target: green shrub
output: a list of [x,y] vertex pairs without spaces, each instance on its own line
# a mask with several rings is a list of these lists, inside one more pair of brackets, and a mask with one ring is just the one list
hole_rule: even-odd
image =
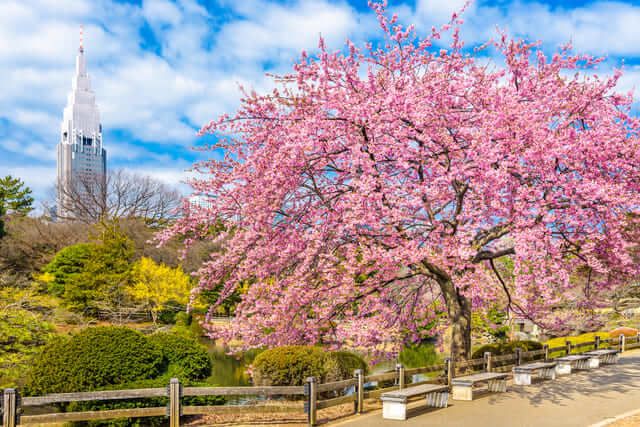
[[441,357],[437,351],[434,344],[430,342],[421,343],[407,346],[402,349],[399,355],[399,361],[407,368],[414,368],[433,365],[442,363]]
[[43,320],[41,315],[19,308],[0,310],[0,389],[10,387],[20,386],[32,363],[32,359],[39,351],[54,335],[52,326]]
[[308,346],[284,346],[267,350],[259,354],[255,359],[252,365],[252,377],[256,385],[272,385],[276,386],[285,385],[302,385],[307,377],[313,376],[318,378],[324,376],[324,361],[325,353],[321,348]]
[[210,375],[211,371],[211,361],[206,348],[194,339],[173,333],[160,332],[149,337],[150,342],[160,349],[167,364],[167,375],[170,377],[177,377],[183,381],[203,379]]
[[343,351],[333,352],[328,352],[319,347],[309,346],[293,346],[274,347],[257,355],[252,365],[252,377],[255,385],[302,385],[308,377],[314,376],[321,382],[336,381],[352,377],[355,369],[367,369],[366,362],[355,354]]
[[179,312],[175,314],[175,319],[174,323],[179,326],[190,326],[192,322],[192,318],[191,314],[184,311]]
[[95,390],[106,386],[153,378],[159,375],[163,366],[163,353],[141,333],[125,327],[91,327],[69,337],[59,337],[44,347],[43,351],[35,357],[26,387],[27,393],[38,394]]
[[501,343],[486,344],[476,349],[472,354],[472,359],[482,358],[485,352],[491,352],[493,356],[497,356],[509,354],[513,354],[516,348],[520,348],[524,352],[542,349],[543,345],[536,341],[531,341],[523,340],[521,341],[516,341]]
[[355,370],[358,369],[362,369],[366,374],[368,369],[367,363],[359,356],[353,353],[345,351],[328,352],[325,356],[325,364],[324,362],[325,371],[324,382],[332,382],[352,378]]

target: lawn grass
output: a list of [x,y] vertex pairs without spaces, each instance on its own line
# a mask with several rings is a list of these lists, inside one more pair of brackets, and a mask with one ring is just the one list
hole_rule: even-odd
[[[567,341],[572,342],[572,354],[592,350],[592,347],[577,347],[576,344],[595,341],[595,335],[600,336],[601,341],[610,338],[609,332],[601,331],[593,332],[583,334],[576,336],[559,337],[553,338],[544,343],[550,348],[565,346]],[[549,353],[550,358],[559,357],[565,355],[565,351]],[[608,347],[608,344],[601,343],[601,347]]]

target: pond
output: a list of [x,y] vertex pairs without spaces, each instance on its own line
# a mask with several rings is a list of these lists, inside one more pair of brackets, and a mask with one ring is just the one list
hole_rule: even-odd
[[[208,347],[212,360],[212,372],[206,383],[218,386],[241,386],[250,385],[250,379],[247,373],[247,368],[251,363],[259,351],[252,351],[246,352],[240,355],[228,355],[223,347],[209,340],[202,342]],[[371,372],[381,372],[395,369],[396,363],[400,362],[407,368],[414,368],[442,363],[442,356],[437,351],[435,345],[431,342],[424,342],[417,345],[405,347],[400,354],[398,359],[395,358],[383,361],[371,367]]]

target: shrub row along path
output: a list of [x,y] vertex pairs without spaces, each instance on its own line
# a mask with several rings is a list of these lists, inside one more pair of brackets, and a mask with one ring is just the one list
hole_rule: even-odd
[[562,427],[584,427],[610,419],[620,414],[640,408],[640,349],[622,354],[618,365],[608,365],[589,372],[579,371],[568,376],[559,377],[554,381],[535,382],[532,386],[519,386],[509,383],[508,393],[495,393],[480,395],[471,402],[449,400],[450,407],[442,409],[424,408],[424,399],[411,405],[407,421],[384,420],[379,409],[331,425],[349,427],[406,427],[431,425],[488,427],[525,427],[529,426]]

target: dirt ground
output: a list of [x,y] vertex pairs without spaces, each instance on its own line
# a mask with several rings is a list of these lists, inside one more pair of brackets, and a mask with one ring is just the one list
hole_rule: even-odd
[[[224,414],[206,415],[195,417],[190,420],[185,420],[183,425],[191,427],[216,426],[249,426],[253,427],[257,426],[282,427],[307,427],[307,415],[301,412],[291,413],[268,413],[260,414],[247,412],[246,414]],[[350,403],[336,406],[330,408],[319,410],[317,416],[318,424],[325,424],[339,419],[343,421],[347,417],[354,414],[354,405]],[[367,410],[377,409],[381,407],[379,400],[375,399],[365,399],[365,406]]]

